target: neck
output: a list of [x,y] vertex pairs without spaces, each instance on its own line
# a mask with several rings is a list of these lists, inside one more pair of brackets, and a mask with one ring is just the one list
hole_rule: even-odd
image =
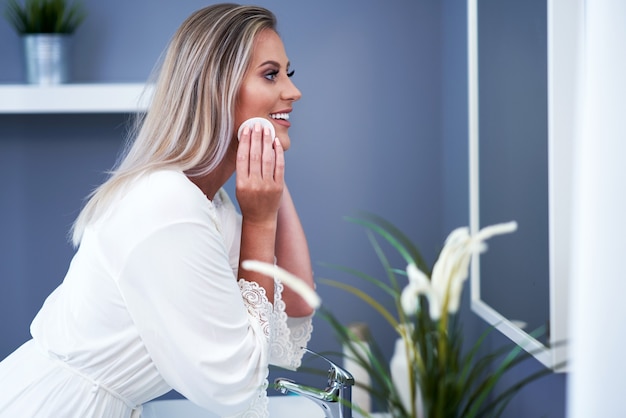
[[[236,161],[231,152],[229,151],[223,160],[214,171],[204,176],[196,177],[187,177],[212,201],[219,190],[233,174],[235,171],[236,165]],[[236,155],[236,149],[235,151],[235,157]]]

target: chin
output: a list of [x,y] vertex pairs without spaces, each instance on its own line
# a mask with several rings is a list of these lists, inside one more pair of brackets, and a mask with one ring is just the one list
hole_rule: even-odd
[[287,151],[290,147],[291,144],[290,139],[288,135],[286,135],[282,137],[279,135],[277,135],[279,139],[284,150]]

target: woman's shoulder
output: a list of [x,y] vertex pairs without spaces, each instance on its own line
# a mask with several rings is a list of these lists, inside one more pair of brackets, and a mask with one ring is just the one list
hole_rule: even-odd
[[171,169],[160,169],[143,174],[137,181],[137,185],[148,189],[165,190],[172,192],[186,193],[201,192],[189,179],[182,171]]
[[153,172],[145,174],[134,181],[130,186],[119,204],[120,213],[136,216],[144,216],[155,221],[168,222],[174,222],[178,220],[192,220],[197,218],[205,219],[208,205],[206,197],[196,185],[190,181],[184,173],[174,170],[158,170]]
[[[127,257],[140,245],[151,239],[163,240],[150,242],[158,242],[166,253],[169,245],[177,245],[174,241],[169,241],[171,231],[185,231],[189,241],[212,234],[217,238],[219,234],[216,225],[213,210],[201,190],[180,171],[168,170],[159,170],[141,176],[126,185],[122,195],[110,205],[109,211],[86,231],[86,238],[80,247],[89,253],[90,243],[97,243],[97,251],[103,251],[101,256],[107,259],[111,266],[112,271],[120,271]],[[83,247],[86,241],[88,246]]]
[[182,171],[161,169],[141,175],[132,182],[129,186],[126,195],[143,195],[142,199],[170,201],[175,198],[184,199],[192,199],[202,195],[202,193],[187,177]]

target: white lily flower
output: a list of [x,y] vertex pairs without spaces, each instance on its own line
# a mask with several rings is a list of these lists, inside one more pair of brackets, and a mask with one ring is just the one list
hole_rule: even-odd
[[[494,225],[483,228],[479,232],[472,236],[467,227],[458,228],[452,231],[447,238],[443,248],[433,268],[432,276],[430,280],[411,263],[407,268],[407,274],[409,278],[409,283],[402,293],[401,301],[403,308],[407,314],[415,313],[418,294],[423,294],[427,296],[430,308],[429,312],[432,319],[437,321],[443,314],[442,310],[447,298],[447,313],[456,313],[459,308],[463,285],[468,276],[470,260],[473,254],[482,252],[486,250],[486,245],[484,241],[496,235],[514,232],[517,228],[517,223],[513,221]],[[411,306],[410,295],[415,299]],[[406,310],[412,306],[413,310]]]
[[476,235],[476,239],[481,242],[485,241],[493,236],[498,235],[514,232],[517,228],[517,224],[515,221],[511,221],[511,222],[496,224],[482,228]]
[[288,272],[275,264],[267,263],[255,260],[246,260],[242,262],[242,267],[247,270],[254,271],[268,276],[280,280],[280,282],[287,286],[305,300],[312,308],[317,309],[321,304],[321,299],[317,293],[312,289],[299,277]]
[[432,290],[430,282],[428,278],[423,272],[419,270],[415,264],[411,263],[406,268],[409,283],[403,290],[401,294],[401,305],[404,311],[408,315],[414,315],[418,308],[418,296],[421,294],[430,294]]

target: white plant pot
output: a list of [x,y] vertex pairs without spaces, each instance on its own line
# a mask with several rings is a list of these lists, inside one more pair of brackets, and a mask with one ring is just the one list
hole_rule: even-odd
[[[407,361],[407,357],[405,343],[402,338],[397,338],[393,355],[390,361],[390,371],[392,381],[400,397],[400,399],[404,407],[407,411],[411,411],[411,401],[409,367]],[[417,413],[417,418],[424,418],[421,390],[417,386],[415,396],[415,409]]]
[[26,72],[26,80],[28,84],[48,85],[52,85],[65,83],[69,81],[69,70],[70,46],[71,36],[67,34],[29,34],[23,36],[24,53]]

